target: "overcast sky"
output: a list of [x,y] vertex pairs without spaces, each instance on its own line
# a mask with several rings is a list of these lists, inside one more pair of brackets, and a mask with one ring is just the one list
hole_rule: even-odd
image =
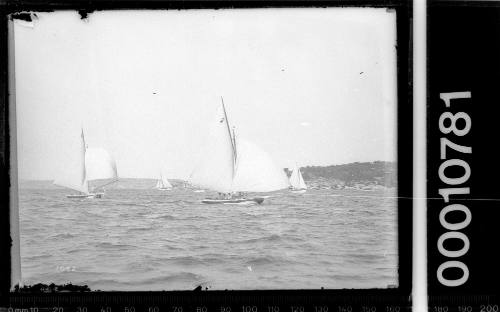
[[89,147],[103,147],[113,154],[121,177],[158,177],[160,167],[169,172],[171,178],[186,178],[194,167],[206,140],[209,124],[223,95],[231,124],[237,126],[238,134],[265,149],[280,167],[288,167],[297,162],[299,166],[344,164],[357,161],[396,160],[396,12],[370,8],[266,9],[159,11],[113,11],[92,13],[85,21],[75,12],[36,13],[40,17],[31,24],[14,22],[19,175],[21,179],[52,179],[65,169],[60,165],[67,142],[79,139],[82,124]]

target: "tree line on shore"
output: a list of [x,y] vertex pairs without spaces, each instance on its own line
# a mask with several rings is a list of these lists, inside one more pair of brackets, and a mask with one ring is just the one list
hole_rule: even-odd
[[[337,184],[353,185],[357,183],[381,185],[387,187],[395,187],[397,184],[397,162],[377,161],[373,162],[357,162],[339,165],[321,166],[306,166],[300,168],[305,181],[314,181],[319,179],[324,180],[330,180]],[[292,170],[285,167],[285,171],[289,177]]]

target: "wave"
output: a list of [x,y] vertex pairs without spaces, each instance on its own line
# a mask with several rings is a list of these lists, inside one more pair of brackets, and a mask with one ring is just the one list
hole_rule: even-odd
[[51,236],[51,238],[55,239],[62,238],[66,239],[67,238],[74,238],[75,236],[75,235],[68,233],[62,233],[55,235]]
[[87,280],[83,283],[90,284],[95,284],[118,285],[128,286],[145,285],[159,284],[176,283],[190,283],[190,284],[202,281],[204,280],[204,277],[201,275],[189,272],[177,272],[173,273],[161,274],[159,276],[137,279],[133,281],[125,281],[117,279],[109,278],[103,278],[92,280]]
[[230,241],[227,243],[234,244],[251,244],[261,242],[274,242],[279,241],[283,238],[280,235],[276,234],[272,234],[272,235],[249,239],[238,241]]
[[[302,237],[296,234],[293,234],[287,233],[283,235],[283,239],[287,239],[285,240],[293,242],[295,243],[298,243],[306,241],[306,240],[302,235]],[[290,232],[293,233],[297,233],[295,232]]]
[[173,257],[166,259],[168,261],[173,263],[177,265],[186,266],[203,266],[210,265],[222,262],[221,257],[209,256],[205,256],[201,255],[203,256],[187,256]]
[[138,207],[149,208],[150,206],[146,204],[134,203],[126,202],[122,202],[120,203],[115,203],[115,205],[120,206],[127,206]]
[[185,248],[179,247],[168,245],[163,245],[162,248],[165,248],[171,250],[185,250]]
[[189,272],[176,272],[174,273],[173,273],[147,278],[140,280],[141,283],[148,284],[166,283],[177,282],[184,282],[191,283],[199,281],[204,279],[205,278],[201,275]]
[[37,255],[21,256],[22,260],[40,260],[45,258],[49,258],[53,255],[47,254],[40,254],[42,255]]
[[279,261],[277,261],[272,257],[256,257],[258,258],[254,258],[245,262],[245,265],[252,266],[268,265],[276,263],[279,263]]
[[184,208],[187,206],[193,205],[197,202],[193,200],[192,201],[188,200],[177,199],[179,200],[163,201],[161,202],[162,206],[165,205],[173,205],[177,207]]
[[171,220],[175,220],[176,219],[175,217],[171,215],[165,214],[166,215],[161,215],[156,217],[155,219]]
[[289,265],[302,263],[297,261],[288,259],[281,257],[272,256],[268,255],[269,256],[261,256],[252,258],[244,263],[245,266],[259,266],[278,265],[280,266],[285,265]]
[[128,232],[143,231],[149,231],[153,229],[153,227],[152,226],[149,226],[145,227],[136,227],[128,228],[127,230]]
[[167,261],[172,262],[178,265],[194,266],[203,264],[203,262],[201,260],[191,256],[181,256],[179,257],[173,257],[166,259]]
[[346,253],[341,256],[346,257],[346,261],[349,262],[362,264],[369,263],[375,263],[386,260],[385,259],[384,255],[380,255],[374,254],[373,252],[368,254],[350,253]]
[[82,252],[86,252],[88,253],[94,251],[94,249],[88,248],[79,248],[77,249],[72,249],[65,251],[67,254],[72,254]]
[[95,244],[95,245],[97,248],[101,248],[120,249],[125,249],[134,248],[136,247],[128,244],[118,244],[106,242],[100,242]]

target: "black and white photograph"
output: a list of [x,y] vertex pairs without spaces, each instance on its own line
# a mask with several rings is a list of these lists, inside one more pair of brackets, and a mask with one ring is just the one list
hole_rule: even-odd
[[80,14],[76,11],[35,12],[30,20],[14,19],[12,25],[15,80],[15,129],[10,131],[16,140],[17,209],[19,214],[20,267],[22,285],[60,284],[86,285],[90,290],[115,291],[232,290],[323,289],[385,289],[398,287],[398,86],[396,10],[384,8],[330,7],[326,8],[276,8],[165,10],[111,10]]

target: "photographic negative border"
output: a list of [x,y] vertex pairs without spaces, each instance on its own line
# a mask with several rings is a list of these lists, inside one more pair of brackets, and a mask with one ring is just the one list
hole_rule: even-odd
[[9,131],[11,125],[9,121],[8,70],[8,24],[10,18],[30,19],[28,12],[64,10],[77,10],[83,18],[94,11],[114,9],[186,9],[261,8],[311,7],[381,7],[396,11],[397,43],[397,107],[398,201],[398,287],[390,289],[345,289],[242,291],[237,290],[225,291],[198,291],[140,292],[28,293],[10,292],[11,262],[9,257],[2,257],[0,271],[0,307],[24,308],[29,307],[65,307],[88,306],[89,310],[110,307],[127,307],[134,306],[137,312],[142,307],[147,311],[156,312],[155,307],[159,307],[160,311],[166,311],[161,307],[167,307],[169,311],[178,312],[190,310],[205,312],[204,307],[211,311],[215,309],[225,312],[224,307],[230,307],[232,311],[254,312],[258,311],[279,312],[272,307],[277,307],[283,311],[290,309],[294,312],[310,311],[326,312],[325,307],[330,311],[349,312],[358,310],[370,312],[371,306],[389,312],[397,312],[409,309],[412,281],[412,235],[413,159],[412,136],[413,132],[412,55],[412,1],[402,0],[378,1],[317,1],[307,2],[285,1],[260,1],[250,2],[228,1],[204,1],[180,2],[146,1],[141,2],[129,1],[51,1],[45,0],[40,2],[20,1],[13,3],[1,4],[0,9],[2,21],[0,29],[1,69],[1,128],[2,137],[0,141],[1,161],[1,201],[0,248],[2,256],[10,254],[11,243],[9,222],[10,158]]

